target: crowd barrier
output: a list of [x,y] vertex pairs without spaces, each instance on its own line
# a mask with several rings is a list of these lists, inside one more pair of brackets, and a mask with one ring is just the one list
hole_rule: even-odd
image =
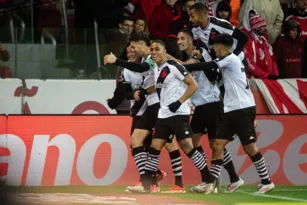
[[[0,79],[0,114],[116,114],[116,110],[111,110],[107,105],[107,99],[111,98],[116,87],[116,80],[36,80],[4,79]],[[252,81],[252,88],[257,107],[257,114],[307,114],[307,79],[285,79],[276,81],[268,80],[255,80]]]
[[[9,115],[0,117],[0,176],[8,185],[19,186],[42,186],[77,185],[102,185],[100,186],[134,184],[138,179],[137,171],[132,157],[130,153],[129,138],[131,118],[127,116],[89,115]],[[290,184],[303,185],[307,184],[307,115],[291,115],[265,116],[257,116],[258,124],[257,130],[258,140],[258,145],[267,162],[269,172],[275,184]],[[237,171],[247,184],[259,183],[259,179],[255,168],[243,150],[237,138],[228,147],[233,159]],[[200,174],[189,159],[181,152],[183,163],[183,180],[185,184],[197,184],[200,180]],[[163,149],[161,159],[160,168],[169,174],[163,183],[168,184],[175,183],[168,154]],[[209,159],[211,159],[211,153],[205,136],[202,143]],[[228,177],[223,169],[221,176],[223,184],[228,183]]]

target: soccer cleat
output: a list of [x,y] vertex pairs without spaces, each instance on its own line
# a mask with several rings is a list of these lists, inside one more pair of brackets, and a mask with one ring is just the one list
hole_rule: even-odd
[[129,190],[134,189],[137,187],[138,187],[142,186],[142,182],[140,181],[139,181],[133,186],[127,186],[127,189],[126,187],[125,192],[130,193],[132,192]]
[[162,193],[186,193],[185,189],[183,188],[185,187],[176,186],[178,185],[174,185],[167,191],[162,191]]
[[129,187],[129,191],[133,193],[150,193],[150,190],[146,190],[142,185],[138,186],[131,186]]
[[243,185],[244,185],[244,182],[240,177],[239,180],[236,182],[230,184],[225,192],[226,193],[232,193],[236,191],[238,189]]
[[195,186],[190,189],[190,192],[192,192],[205,193],[207,184],[204,182],[200,183],[200,184]]
[[258,189],[256,193],[259,194],[264,194],[274,189],[275,188],[275,184],[274,186],[273,182],[269,183],[271,184],[264,185],[262,184],[258,185]]
[[163,179],[167,176],[166,172],[165,172],[161,170],[161,174],[157,176],[157,181],[159,185]]
[[151,193],[157,193],[161,192],[160,187],[155,185],[151,185],[150,190]]
[[217,193],[217,188],[215,183],[209,183],[211,184],[206,184],[206,189],[204,193],[204,194],[209,195],[209,194],[213,194],[215,191],[215,189]]

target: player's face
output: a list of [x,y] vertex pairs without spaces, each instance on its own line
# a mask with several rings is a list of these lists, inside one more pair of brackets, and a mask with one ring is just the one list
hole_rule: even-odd
[[145,42],[141,41],[136,42],[132,41],[131,43],[130,41],[130,46],[133,51],[136,52],[137,55],[139,56],[143,56],[145,52],[145,48],[147,47]]
[[182,32],[179,32],[177,38],[177,44],[179,48],[180,51],[186,51],[192,43],[191,38],[186,34]]
[[214,44],[214,50],[217,58],[218,56],[218,58],[221,57],[222,57],[222,50],[226,49],[225,48],[222,44]]
[[196,13],[194,9],[190,9],[188,12],[189,16],[190,16],[189,20],[192,24],[196,26],[200,26],[203,19],[201,14],[200,16],[198,13]]
[[136,62],[137,60],[137,56],[135,51],[132,51],[134,50],[130,48],[132,47],[128,47],[127,50],[127,57],[130,63],[131,62]]
[[157,63],[157,65],[161,65],[166,59],[166,51],[164,47],[160,44],[155,42],[156,43],[152,43],[150,49],[150,53],[152,58],[155,63]]

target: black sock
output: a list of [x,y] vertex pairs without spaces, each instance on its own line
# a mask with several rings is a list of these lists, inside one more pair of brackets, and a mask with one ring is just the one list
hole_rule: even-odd
[[271,183],[271,180],[267,170],[266,164],[264,159],[261,153],[259,151],[258,153],[251,157],[250,157],[253,162],[255,166],[259,176],[261,180],[261,184],[266,185]]
[[227,149],[224,149],[224,155],[223,166],[227,171],[229,175],[230,178],[230,182],[233,183],[238,181],[239,179],[239,177],[236,172],[235,169],[232,159],[231,155],[230,154]]
[[145,166],[147,158],[147,155],[145,151],[143,146],[141,146],[139,147],[133,148],[132,150],[132,154],[134,158],[136,165],[137,168],[140,176],[140,180],[141,182],[143,178],[145,173]]
[[200,170],[202,178],[202,182],[208,183],[212,183],[214,180],[214,179],[211,174],[206,163],[202,154],[194,148],[191,152],[186,155],[193,161],[193,162],[196,167]]
[[204,157],[205,162],[206,160],[206,155],[204,151],[203,150],[202,146],[200,146],[196,148],[198,152],[199,151]]
[[215,179],[218,179],[220,175],[220,171],[223,163],[223,160],[219,159],[215,160],[212,160],[211,163],[211,173]]
[[160,158],[160,151],[155,149],[151,147],[148,150],[148,155],[145,167],[145,175],[146,179],[144,181],[143,185],[146,190],[149,190],[150,186],[150,184],[152,184],[154,179],[156,179],[156,174],[158,169]]
[[183,187],[182,178],[182,164],[181,155],[179,150],[175,150],[175,151],[169,153],[170,158],[172,167],[173,173],[175,177],[175,185],[180,186],[178,187]]

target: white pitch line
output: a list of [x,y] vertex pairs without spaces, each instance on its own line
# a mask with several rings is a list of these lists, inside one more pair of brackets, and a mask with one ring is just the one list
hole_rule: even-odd
[[[297,192],[302,191],[306,191],[307,193],[307,189],[297,189],[293,188],[295,189],[274,189],[274,192],[287,192],[292,191],[296,192],[299,191]],[[255,189],[243,189],[246,191],[255,191]]]
[[307,202],[307,200],[297,198],[287,197],[279,196],[264,194],[251,193],[243,191],[237,191],[237,192],[253,196],[258,196],[268,198],[272,198],[285,200],[290,201],[303,202]]

